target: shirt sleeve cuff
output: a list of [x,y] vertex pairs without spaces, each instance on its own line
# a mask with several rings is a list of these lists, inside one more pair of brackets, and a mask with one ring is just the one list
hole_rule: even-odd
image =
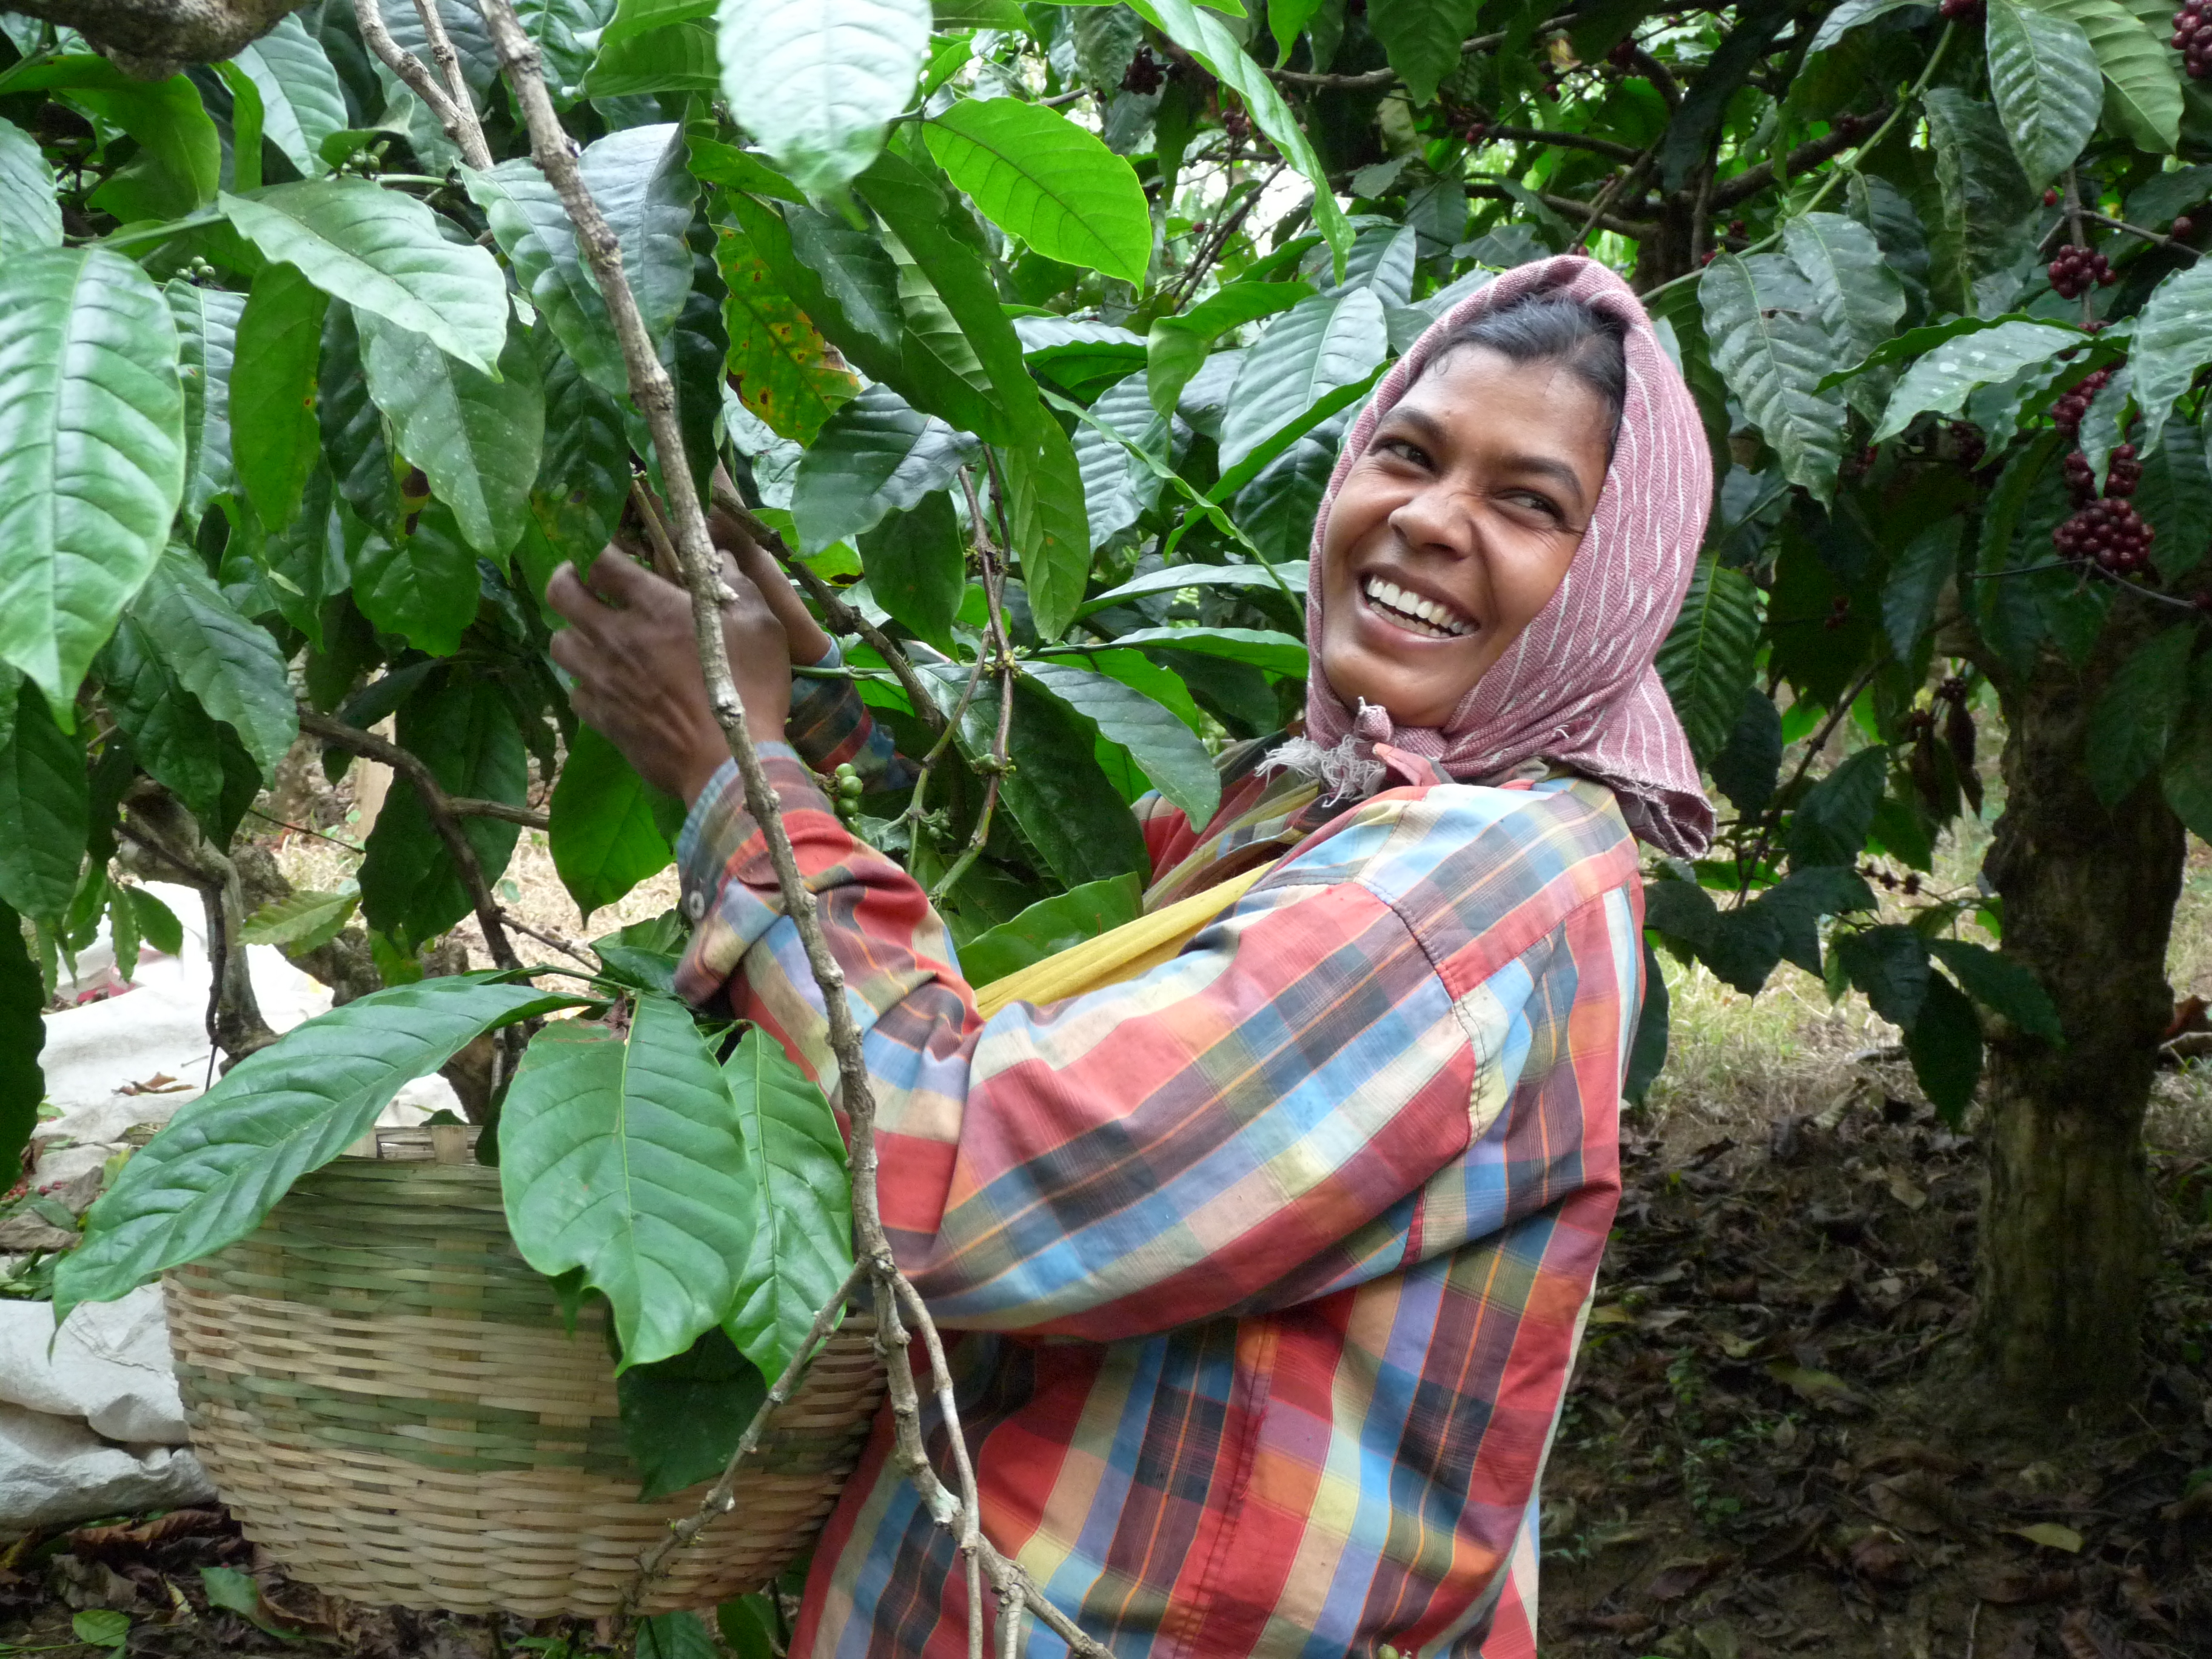
[[[692,803],[676,848],[680,884],[680,907],[684,918],[696,927],[714,908],[732,859],[756,828],[744,805],[743,782],[734,760],[726,760]],[[756,750],[773,776],[782,769],[769,763],[781,759],[804,770],[805,763],[792,746],[779,740],[757,744]]]

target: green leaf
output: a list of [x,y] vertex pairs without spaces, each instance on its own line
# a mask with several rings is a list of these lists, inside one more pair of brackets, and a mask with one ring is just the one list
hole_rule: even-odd
[[1240,36],[1214,15],[1188,0],[1130,0],[1132,9],[1192,56],[1240,97],[1255,125],[1272,141],[1282,156],[1314,187],[1314,220],[1340,262],[1349,252],[1354,234],[1334,197],[1327,170],[1289,106],[1259,63],[1245,53]]
[[40,1119],[39,1108],[47,1094],[40,1057],[46,1036],[43,1012],[46,995],[38,965],[30,953],[17,913],[0,901],[0,1170],[15,1170]]
[[[480,13],[465,0],[438,0],[437,10],[454,49],[465,82],[482,101],[487,97],[498,76],[496,54]],[[433,61],[418,7],[409,0],[375,0],[395,42],[428,64]],[[396,85],[396,76],[386,83]]]
[[782,1649],[777,1639],[782,1623],[771,1595],[763,1591],[724,1602],[717,1607],[716,1623],[724,1644],[737,1659],[778,1659]]
[[2075,159],[2096,127],[2103,100],[2102,76],[2088,39],[2079,25],[2063,15],[2008,0],[1988,0],[1986,37],[1991,93],[2029,185],[2040,188]]
[[156,949],[172,956],[181,953],[183,935],[181,921],[161,900],[142,888],[134,886],[126,890],[137,920],[137,927],[144,939]]
[[183,392],[186,481],[180,511],[186,525],[195,526],[215,496],[235,489],[229,407],[235,336],[246,296],[219,289],[200,288],[179,278],[164,284],[163,294],[177,329],[179,345],[179,380]]
[[1816,977],[1822,974],[1819,921],[1824,917],[1876,909],[1876,901],[1865,879],[1850,869],[1835,866],[1815,866],[1793,871],[1785,879],[1759,894],[1748,908],[1760,915],[1771,927],[1781,956]]
[[1073,445],[1082,483],[1091,545],[1093,550],[1114,540],[1157,501],[1160,484],[1127,446],[1133,443],[1160,458],[1165,456],[1170,434],[1167,421],[1157,416],[1148,394],[1146,374],[1139,373],[1101,392],[1073,435]]
[[928,0],[721,0],[718,15],[723,49],[724,92],[738,120],[793,180],[811,195],[832,194],[870,166],[880,148],[885,126],[906,107],[927,52],[932,22]]
[[397,634],[433,656],[451,656],[458,648],[479,606],[481,586],[474,552],[462,538],[453,514],[442,502],[433,501],[389,532],[371,531],[356,555],[352,594],[363,616],[380,631]]
[[1713,260],[1700,280],[1698,295],[1714,364],[1776,455],[1784,474],[1825,502],[1831,498],[1842,455],[1845,412],[1841,397],[1819,390],[1823,376],[1838,367],[1835,345],[1818,319],[1818,296],[1792,261],[1778,256],[1722,254]]
[[1231,391],[1218,444],[1224,474],[1259,450],[1268,438],[1327,402],[1331,395],[1361,385],[1389,352],[1383,301],[1370,287],[1358,286],[1305,300],[1273,322],[1242,360]]
[[65,88],[68,99],[137,141],[140,152],[92,193],[88,205],[125,222],[181,218],[216,195],[224,159],[222,141],[204,106],[199,88],[183,73],[153,82],[131,78],[102,57],[70,55],[43,64],[19,64],[7,74],[9,93]]
[[1048,379],[1081,396],[1106,383],[1120,380],[1145,362],[1146,348],[1142,340],[1132,331],[1111,324],[1048,316],[1018,316],[1013,322],[1029,365]]
[[122,1650],[127,1643],[131,1626],[130,1616],[118,1611],[107,1608],[89,1608],[72,1616],[71,1630],[80,1641],[88,1645]]
[[1771,700],[1754,684],[1746,691],[1737,719],[1724,745],[1708,767],[1716,784],[1741,812],[1750,815],[1765,810],[1778,784],[1783,750],[1780,714]]
[[2170,742],[2162,770],[2162,790],[2169,805],[2191,831],[2201,840],[2212,838],[2207,832],[2212,829],[2212,657],[2197,663],[2190,716]]
[[87,1218],[87,1237],[56,1274],[57,1320],[80,1303],[114,1300],[169,1267],[200,1258],[250,1234],[300,1176],[328,1163],[372,1127],[378,1115],[407,1082],[431,1073],[484,1031],[580,1004],[581,1000],[479,973],[434,978],[372,993],[308,1021],[234,1066],[206,1094],[185,1104],[148,1146],[135,1154]]
[[1911,660],[1914,646],[1932,624],[1942,587],[1954,574],[1964,522],[1957,517],[1946,517],[1923,530],[1897,555],[1882,592],[1883,624],[1893,653],[1900,662]]
[[12,256],[62,245],[63,224],[52,169],[46,162],[36,140],[14,123],[0,120],[0,255]]
[[1171,649],[1249,665],[1286,678],[1304,678],[1310,665],[1306,645],[1296,636],[1272,630],[1222,627],[1169,627],[1139,629],[1116,636],[1112,644],[1117,648]]
[[655,822],[653,805],[655,792],[636,774],[619,750],[593,727],[579,723],[550,799],[549,840],[556,869],[586,925],[593,911],[617,902],[640,883],[667,867],[674,855]]
[[0,262],[0,311],[9,321],[0,338],[0,657],[33,678],[57,707],[71,703],[88,665],[163,548],[184,487],[183,396],[178,374],[178,334],[166,301],[138,267],[111,252],[82,248],[40,250]]
[[[445,672],[401,704],[397,719],[398,744],[423,762],[447,793],[523,805],[529,778],[528,757],[511,700],[495,681],[457,667]],[[422,945],[471,913],[471,901],[413,785],[403,777],[394,781],[374,828],[358,873],[364,915],[371,927],[410,947]],[[460,824],[488,882],[496,881],[511,855],[520,826],[501,819],[471,815]]]
[[910,510],[889,516],[873,530],[862,535],[859,546],[870,591],[890,617],[923,639],[947,647],[966,585],[964,556],[958,523],[948,496],[941,492],[926,496]]
[[284,899],[265,904],[246,919],[238,936],[247,945],[289,945],[303,951],[314,950],[335,938],[358,908],[358,891],[344,890],[328,892],[299,889]]
[[810,444],[834,414],[856,395],[859,384],[850,371],[830,362],[825,342],[806,314],[792,301],[744,234],[731,225],[717,226],[715,258],[726,289],[722,313],[730,343],[727,371],[742,402],[780,437]]
[[842,1132],[823,1091],[787,1055],[776,1041],[756,1026],[749,1030],[721,1070],[741,1127],[753,1201],[752,1244],[725,1328],[737,1346],[766,1377],[780,1377],[800,1349],[820,1309],[828,1304],[852,1270],[852,1196]]
[[2185,105],[2174,56],[2135,14],[2115,0],[2027,0],[2039,9],[2072,21],[2084,31],[2107,83],[2104,113],[2140,148],[2159,151],[2174,149]]
[[2028,222],[2038,199],[2021,169],[1994,106],[1955,88],[1937,86],[1924,94],[1923,105],[1936,153],[1936,171],[1942,217],[1933,231],[1939,253],[1955,273],[1957,308],[1984,313],[2002,310],[2014,296],[2012,269],[2033,237]]
[[[693,282],[692,261],[684,241],[698,188],[685,167],[687,152],[680,127],[672,123],[618,130],[586,147],[577,165],[621,246],[623,267],[652,341],[659,348],[673,328]],[[472,198],[485,211],[495,239],[515,268],[518,279],[564,347],[594,384],[617,397],[628,393],[628,375],[606,308],[559,200],[532,161],[520,157],[466,179]]]
[[89,827],[88,787],[82,739],[60,730],[32,683],[19,680],[15,686],[12,734],[0,748],[0,902],[45,923],[65,913],[76,890]]
[[326,316],[319,375],[317,415],[328,468],[338,495],[364,520],[381,528],[397,520],[398,499],[381,413],[371,399],[362,363],[360,331],[350,307],[337,302]]
[[636,1651],[639,1659],[718,1659],[718,1650],[713,1636],[698,1613],[687,1611],[648,1615],[639,1622]]
[[[1812,287],[1818,316],[1826,323],[1834,349],[1849,360],[1863,360],[1894,336],[1906,310],[1906,295],[1874,234],[1853,218],[1817,211],[1790,219],[1784,227],[1784,244],[1795,266]],[[1861,381],[1862,397],[1870,399],[1878,395],[1872,386]],[[1879,406],[1859,403],[1863,413],[1872,416]]]
[[1054,110],[1011,99],[958,100],[924,128],[929,150],[951,179],[995,223],[1047,257],[1141,285],[1152,250],[1152,223],[1144,193],[1133,168],[1092,135]]
[[1938,978],[1930,971],[1927,943],[1917,931],[1903,924],[1882,924],[1862,929],[1838,932],[1832,943],[1853,985],[1864,993],[1876,1014],[1909,1032],[1920,1015],[1931,984]]
[[650,1501],[718,1477],[766,1396],[768,1383],[719,1328],[707,1331],[685,1352],[651,1364],[631,1365],[616,1381],[624,1440],[641,1477],[641,1498]]
[[234,728],[266,781],[299,735],[297,716],[285,660],[268,631],[240,616],[193,557],[173,548],[160,561],[131,608],[168,670],[210,714]]
[[2120,663],[2089,713],[2082,763],[2094,791],[2106,807],[2115,806],[2159,766],[2176,723],[2188,706],[2191,681],[2190,659],[2197,630],[2186,625],[2170,628],[2153,636]]
[[1759,641],[1759,610],[1758,589],[1742,571],[1721,566],[1711,553],[1699,557],[1677,619],[1658,653],[1655,663],[1700,765],[1709,765],[1727,742],[1740,714],[1745,692],[1750,687]]
[[1304,563],[1273,568],[1259,564],[1217,565],[1195,563],[1161,567],[1087,600],[1078,615],[1086,616],[1130,599],[1151,594],[1214,586],[1272,589],[1285,586],[1293,594],[1304,597],[1308,574]]
[[1669,1000],[1664,975],[1656,952],[1648,939],[1641,941],[1642,972],[1642,998],[1638,1023],[1623,1081],[1623,1098],[1635,1104],[1643,1104],[1651,1085],[1663,1070],[1669,1039]]
[[157,642],[137,617],[126,612],[98,661],[105,700],[137,764],[178,798],[210,835],[223,816],[222,801],[226,781],[221,731],[216,723],[179,682]]
[[2212,523],[2212,468],[2203,448],[2193,441],[2164,442],[2142,459],[2142,472],[2132,502],[2139,514],[2151,525],[2157,537],[2160,567],[2169,578],[2192,570],[2204,555],[2199,529]]
[[1855,864],[1862,852],[1887,780],[1888,750],[1875,745],[1854,753],[1809,789],[1796,809],[1790,833],[1789,848],[1792,866]]
[[1369,25],[1385,52],[1389,64],[1405,82],[1413,105],[1418,108],[1432,101],[1438,84],[1459,68],[1463,40],[1473,33],[1480,0],[1373,0],[1369,9]]
[[2130,356],[2136,398],[2143,416],[2143,429],[2136,442],[2145,454],[2157,450],[2177,399],[2189,388],[2199,368],[2212,359],[2212,267],[2201,260],[2167,275],[2153,290],[2141,313]]
[[2060,1019],[2051,996],[2032,971],[2015,960],[1980,945],[1954,939],[1937,938],[1928,940],[1929,949],[1974,999],[2027,1033],[2055,1044],[2063,1042]]
[[1050,641],[1063,633],[1079,612],[1089,574],[1091,544],[1080,473],[1071,442],[1053,419],[1036,410],[1018,441],[1001,452],[1008,492],[1009,531],[1025,585],[1034,622],[1040,638]]
[[871,529],[888,513],[905,511],[953,480],[972,446],[943,421],[921,413],[888,386],[872,385],[836,410],[799,462],[790,504],[803,553],[812,554]]
[[238,324],[228,408],[234,465],[261,522],[274,530],[287,526],[299,510],[302,490],[319,454],[319,431],[315,413],[318,364],[328,298],[291,264],[271,263],[258,274]]
[[682,22],[602,46],[584,80],[581,91],[597,100],[672,92],[712,94],[720,88],[721,79],[716,34],[710,27],[697,23]]
[[1211,757],[1185,722],[1156,701],[1106,675],[1052,660],[1032,660],[1024,665],[1024,672],[1097,729],[1102,736],[1127,748],[1146,775],[1172,804],[1183,811],[1194,827],[1207,823],[1219,802],[1219,781]]
[[428,337],[441,349],[483,373],[491,374],[506,341],[509,308],[504,276],[493,256],[484,248],[447,240],[429,208],[397,191],[362,179],[331,179],[276,185],[247,197],[223,194],[220,204],[234,226],[270,260],[294,263],[319,289],[356,309]]
[[1825,17],[1811,44],[1811,52],[1821,52],[1833,46],[1847,32],[1888,13],[1908,6],[1924,3],[1924,0],[1844,0]]
[[422,336],[371,317],[362,324],[362,362],[371,396],[392,422],[393,440],[402,457],[427,473],[434,495],[450,508],[461,534],[472,548],[495,559],[505,557],[522,532],[527,498],[539,472],[545,411],[537,361],[526,333],[516,329],[499,361],[500,378],[495,380],[444,353]]
[[1960,335],[1936,345],[1912,364],[1900,380],[1874,434],[1875,441],[1883,441],[1904,431],[1922,412],[1954,417],[1978,387],[2007,380],[2024,368],[2049,360],[2063,350],[2081,346],[2086,337],[2075,330],[2060,325],[2018,320]]
[[1845,201],[1850,216],[1875,234],[1891,270],[1909,295],[1911,315],[1923,315],[1928,308],[1928,279],[1931,259],[1926,231],[1910,201],[1894,185],[1864,170],[1853,173],[1846,186]]
[[1248,281],[1229,285],[1184,313],[1155,319],[1147,337],[1147,386],[1156,413],[1171,416],[1183,389],[1202,365],[1214,341],[1235,328],[1287,309],[1310,295],[1313,290],[1305,283]]
[[1262,558],[1302,568],[1310,550],[1318,510],[1339,453],[1348,412],[1319,426],[1285,449],[1245,484],[1235,498],[1235,518]]
[[1011,920],[981,933],[958,951],[963,974],[972,986],[986,986],[1056,953],[1138,918],[1141,911],[1142,882],[1133,873],[1082,885],[1025,908]]
[[539,471],[529,499],[529,519],[516,555],[520,581],[543,605],[547,580],[562,560],[584,568],[611,538],[630,486],[629,447],[620,410],[610,396],[585,378],[574,362],[547,334],[534,336],[544,376],[546,435]]
[[715,9],[714,0],[618,0],[611,19],[599,36],[602,51],[607,46],[678,23],[714,17]]
[[621,1347],[620,1369],[678,1355],[727,1315],[762,1218],[729,1091],[687,1008],[667,999],[648,995],[637,1000],[626,1032],[575,1019],[549,1024],[528,1046],[498,1121],[501,1186],[515,1245],[532,1267],[550,1276],[580,1268],[586,1284],[607,1297]]
[[260,92],[264,107],[264,131],[304,179],[313,179],[322,171],[319,151],[323,140],[351,126],[341,83],[322,45],[295,14],[283,16],[273,29],[238,51],[232,60]]
[[1961,1120],[1982,1069],[1984,1045],[1979,1020],[1971,1002],[1943,975],[1929,974],[1918,1016],[1905,1031],[1905,1045],[1917,1082],[1947,1123],[1955,1127]]
[[[596,36],[603,46],[605,30],[611,30],[610,12],[617,10],[605,0],[522,0],[515,6],[519,20],[542,52],[546,82],[558,107],[565,107],[576,100],[595,52],[588,42]],[[711,7],[702,0],[695,0],[701,15],[711,15]]]

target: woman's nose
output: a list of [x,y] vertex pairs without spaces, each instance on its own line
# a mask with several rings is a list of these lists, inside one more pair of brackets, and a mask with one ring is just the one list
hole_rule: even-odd
[[1392,512],[1389,521],[1401,538],[1413,550],[1464,557],[1474,551],[1474,520],[1462,491],[1439,480],[1420,489]]

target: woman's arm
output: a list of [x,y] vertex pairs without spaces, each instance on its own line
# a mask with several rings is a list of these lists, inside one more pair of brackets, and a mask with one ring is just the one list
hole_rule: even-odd
[[[878,1099],[881,1200],[898,1256],[947,1324],[1109,1339],[1324,1294],[1452,1245],[1480,1209],[1486,1231],[1555,1201],[1583,1181],[1582,1113],[1617,1105],[1621,1037],[1636,1001],[1632,848],[1604,792],[1450,791],[1379,798],[1334,825],[1170,963],[1132,981],[1041,1009],[1020,1004],[981,1021],[939,921],[905,872],[847,834],[788,751],[769,757],[793,843],[848,981]],[[695,809],[681,848],[686,908],[699,923],[678,988],[763,1024],[828,1088],[836,1086],[818,995],[731,772]],[[1477,1206],[1447,1176],[1437,1215],[1425,1215],[1424,1189],[1480,1142],[1512,1168]]]

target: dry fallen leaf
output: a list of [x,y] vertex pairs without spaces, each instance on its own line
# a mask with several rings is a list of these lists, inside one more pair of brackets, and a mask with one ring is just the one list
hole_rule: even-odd
[[2006,1529],[2013,1535],[2019,1536],[2036,1545],[2071,1553],[2080,1553],[2084,1545],[2083,1534],[2077,1531],[2057,1522],[2041,1522],[2025,1527]]

